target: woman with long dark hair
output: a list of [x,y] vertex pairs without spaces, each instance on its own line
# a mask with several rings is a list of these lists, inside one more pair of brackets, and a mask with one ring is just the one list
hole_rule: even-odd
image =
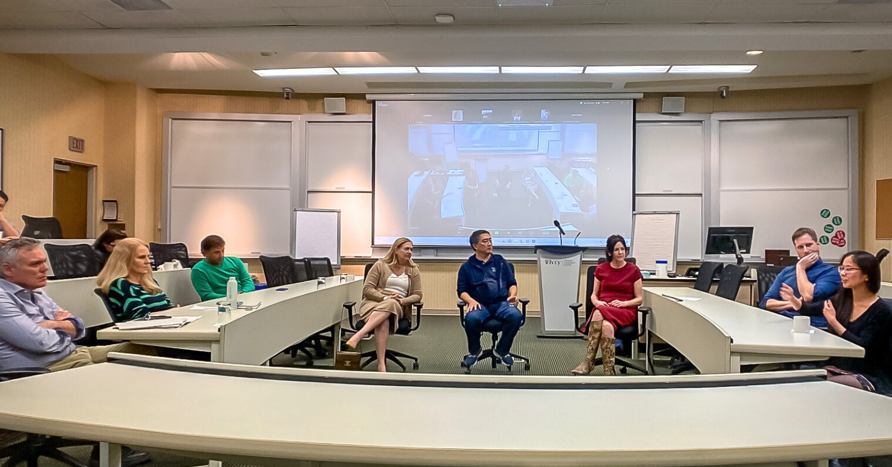
[[883,249],[875,256],[865,251],[855,250],[843,255],[839,271],[843,287],[830,299],[822,303],[804,303],[794,295],[790,287],[785,285],[781,292],[781,297],[791,302],[802,315],[822,315],[827,319],[830,331],[851,342],[865,348],[864,358],[832,358],[824,368],[828,371],[829,380],[873,392],[892,395],[892,360],[890,356],[890,344],[892,340],[892,309],[877,295],[881,284],[880,262],[890,251]]

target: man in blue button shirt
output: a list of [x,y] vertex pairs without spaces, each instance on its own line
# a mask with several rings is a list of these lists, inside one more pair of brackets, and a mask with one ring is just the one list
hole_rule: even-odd
[[457,291],[459,298],[467,303],[468,311],[465,317],[465,328],[467,336],[469,354],[464,357],[464,364],[469,367],[476,362],[482,352],[480,338],[484,323],[490,319],[495,318],[503,323],[501,336],[494,351],[504,364],[509,366],[513,365],[513,359],[510,354],[510,348],[521,324],[523,314],[518,310],[517,285],[513,270],[507,261],[500,255],[492,253],[493,248],[491,234],[485,230],[476,230],[470,237],[470,243],[475,252],[461,267],[458,274]]
[[[785,283],[791,289],[794,295],[801,298],[803,302],[823,301],[829,298],[841,287],[841,280],[836,267],[824,263],[820,258],[820,247],[817,241],[817,234],[812,228],[803,227],[796,230],[792,236],[793,243],[797,254],[800,259],[796,265],[787,267],[779,273],[771,287],[758,305],[762,308],[792,317],[798,314],[790,303],[781,297],[781,289]],[[826,318],[816,316],[811,318],[811,326],[827,328]]]

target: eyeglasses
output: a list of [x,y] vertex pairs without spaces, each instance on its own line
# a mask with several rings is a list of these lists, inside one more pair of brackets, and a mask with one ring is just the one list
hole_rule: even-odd
[[838,267],[838,269],[839,275],[845,275],[858,271],[862,271],[858,268],[849,268],[842,266]]

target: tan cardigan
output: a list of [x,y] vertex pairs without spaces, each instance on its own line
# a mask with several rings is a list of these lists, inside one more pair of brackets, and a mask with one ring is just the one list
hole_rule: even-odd
[[[363,300],[360,309],[360,316],[364,316],[366,312],[385,299],[383,291],[386,287],[387,279],[393,272],[382,258],[373,265],[364,281],[363,294]],[[409,279],[408,296],[402,300],[403,310],[403,317],[407,318],[411,317],[411,305],[422,300],[421,277],[419,268],[409,266],[405,271]]]

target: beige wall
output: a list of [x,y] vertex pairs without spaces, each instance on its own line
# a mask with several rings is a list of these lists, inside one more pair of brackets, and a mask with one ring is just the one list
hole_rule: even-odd
[[[881,248],[892,248],[889,239],[876,240],[876,180],[892,178],[892,77],[870,85],[867,95],[864,125],[864,147],[861,160],[861,217],[862,247],[868,251],[875,252]],[[888,259],[883,264],[884,280],[889,281],[892,276],[892,260]],[[892,216],[892,212],[881,213],[886,216]]]

